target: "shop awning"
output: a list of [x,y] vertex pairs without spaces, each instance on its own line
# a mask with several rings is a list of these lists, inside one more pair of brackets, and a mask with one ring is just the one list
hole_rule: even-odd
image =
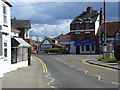
[[28,43],[21,38],[13,38],[19,43],[18,47],[31,47]]
[[73,44],[76,46],[82,46],[87,45],[91,46],[95,45],[95,42],[93,41],[77,41]]

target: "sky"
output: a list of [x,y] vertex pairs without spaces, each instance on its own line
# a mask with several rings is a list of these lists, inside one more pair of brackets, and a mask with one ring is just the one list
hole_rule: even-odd
[[[84,2],[85,0],[78,2],[71,2],[63,0],[61,1],[63,2],[47,1],[42,2],[38,0],[31,1],[29,2],[23,2],[19,1],[19,2],[12,0],[11,0],[11,4],[14,6],[11,8],[12,14],[11,12],[11,17],[14,18],[14,17],[18,19],[25,20],[29,20],[31,21],[31,25],[30,36],[33,37],[37,37],[35,36],[42,37],[46,36],[50,37],[54,37],[57,36],[61,34],[66,34],[70,32],[70,24],[73,19],[77,16],[79,15],[84,11],[85,11],[88,6],[92,6],[95,9],[99,11],[101,7],[102,9],[103,7],[103,2]],[[118,2],[106,2],[106,21],[118,21]]]

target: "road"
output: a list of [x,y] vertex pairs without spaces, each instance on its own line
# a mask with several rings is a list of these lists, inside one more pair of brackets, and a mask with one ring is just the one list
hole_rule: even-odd
[[38,57],[43,60],[46,65],[48,69],[49,74],[52,78],[52,81],[48,84],[51,86],[57,88],[118,88],[117,79],[118,81],[118,72],[114,70],[111,70],[103,68],[93,66],[83,63],[83,60],[88,59],[93,59],[98,58],[98,56],[92,55],[40,55],[36,57]]

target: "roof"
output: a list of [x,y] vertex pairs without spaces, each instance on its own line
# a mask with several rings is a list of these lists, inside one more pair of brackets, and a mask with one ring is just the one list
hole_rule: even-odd
[[66,41],[70,41],[70,34],[66,34],[64,35],[62,34],[54,38],[58,41],[65,42]]
[[13,26],[11,26],[11,31],[13,32],[20,33],[20,31],[18,29]]
[[13,19],[11,19],[11,25],[17,28],[25,28],[30,29],[31,27],[31,25],[30,20],[18,20],[15,18]]
[[92,10],[88,12],[87,10],[83,12],[79,15],[75,17],[71,23],[72,24],[73,24],[77,21],[82,22],[86,21],[90,21],[95,22],[96,21],[99,14],[97,10],[93,10],[92,8]]
[[65,48],[65,46],[60,44],[54,44],[56,43],[52,41],[56,41],[54,40],[56,39],[52,38],[45,37],[45,39],[40,43],[42,44],[46,39],[53,45],[58,47],[62,47]]
[[[110,36],[108,37],[113,36],[114,36],[114,35],[118,30],[120,33],[120,22],[106,22],[106,30],[107,36]],[[99,36],[99,31],[101,35],[104,31],[104,24],[102,24],[99,28],[97,33],[96,36]]]

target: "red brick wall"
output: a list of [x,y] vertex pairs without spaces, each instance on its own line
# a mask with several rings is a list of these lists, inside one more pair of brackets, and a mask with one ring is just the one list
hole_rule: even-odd
[[91,33],[90,31],[90,37],[91,35],[90,40],[94,41],[95,39],[95,34],[93,30]]
[[74,32],[70,32],[70,41],[74,41],[75,37],[75,33]]

